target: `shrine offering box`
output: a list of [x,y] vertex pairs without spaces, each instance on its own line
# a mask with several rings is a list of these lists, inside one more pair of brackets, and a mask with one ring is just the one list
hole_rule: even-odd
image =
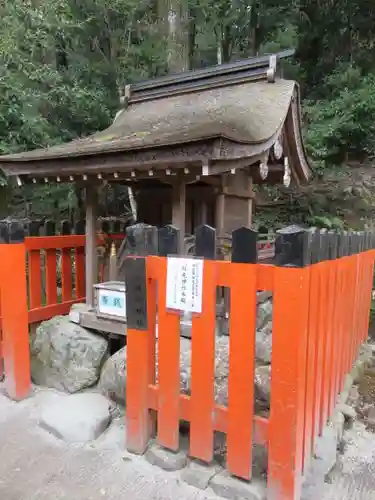
[[94,300],[96,316],[99,318],[108,319],[112,319],[116,321],[126,322],[126,294],[125,285],[123,282],[112,281],[94,285]]

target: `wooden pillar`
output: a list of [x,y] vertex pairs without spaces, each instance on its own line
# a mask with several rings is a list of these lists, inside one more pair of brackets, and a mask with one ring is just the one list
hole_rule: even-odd
[[184,253],[185,222],[186,216],[186,184],[182,179],[172,185],[172,224],[180,230],[179,235],[179,252]]
[[206,200],[202,200],[201,203],[201,212],[200,216],[201,216],[200,222],[202,225],[207,224],[207,202]]
[[252,197],[248,199],[247,216],[247,225],[250,229],[252,225],[253,205],[253,192],[252,188],[253,186],[253,182],[252,177],[248,177],[248,188],[249,196],[251,196]]
[[86,280],[86,304],[91,307],[94,305],[93,286],[97,279],[97,269],[96,232],[97,202],[98,202],[97,189],[95,185],[91,184],[86,186],[86,258],[85,262]]
[[223,236],[224,230],[224,225],[225,203],[225,193],[221,193],[217,195],[216,199],[215,220],[215,224],[218,237]]

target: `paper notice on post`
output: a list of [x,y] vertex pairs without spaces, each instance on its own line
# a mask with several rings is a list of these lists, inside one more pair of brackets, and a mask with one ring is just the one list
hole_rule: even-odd
[[166,298],[166,305],[167,309],[172,309],[185,312],[202,313],[203,267],[203,259],[184,258],[176,257],[169,257],[167,260],[167,275]]

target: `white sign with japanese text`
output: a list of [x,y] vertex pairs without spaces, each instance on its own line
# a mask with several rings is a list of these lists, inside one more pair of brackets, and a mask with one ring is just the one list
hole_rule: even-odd
[[187,312],[198,313],[202,313],[203,274],[203,259],[172,257],[167,258],[167,275],[166,298],[166,305],[167,309],[172,309]]
[[98,313],[113,316],[126,317],[126,301],[125,292],[121,291],[103,289],[99,289],[98,298]]

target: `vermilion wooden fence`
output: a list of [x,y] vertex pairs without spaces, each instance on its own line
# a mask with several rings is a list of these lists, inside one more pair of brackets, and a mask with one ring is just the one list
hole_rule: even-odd
[[[17,286],[23,288],[22,279],[26,290],[26,304],[27,324],[35,324],[58,315],[68,314],[72,304],[85,301],[85,235],[66,235],[53,236],[31,236],[16,244],[1,245],[4,252],[18,252],[24,258],[15,271],[9,256],[3,258],[4,271],[0,278],[0,287],[4,290],[8,290],[11,286],[11,291],[6,293],[4,300],[9,299],[15,302],[19,299],[23,300],[22,292],[18,291]],[[3,364],[4,352],[2,333],[3,316],[0,309],[0,378],[3,374]],[[104,237],[116,241],[120,241],[124,239],[124,234],[114,234],[112,235],[98,236],[98,245],[104,244]],[[13,283],[14,279],[5,279],[9,272],[13,275],[13,270],[15,278],[19,277],[19,285]],[[18,276],[19,269],[24,269],[24,273]],[[28,362],[24,360],[23,363],[26,370]],[[60,274],[60,283],[58,283],[58,274]],[[4,302],[0,300],[0,308]],[[99,278],[102,274],[100,268]]]
[[[29,323],[37,323],[57,315],[68,314],[72,305],[85,300],[85,235],[61,235],[57,236],[33,237],[25,237],[26,256],[28,264]],[[107,235],[110,240],[122,240],[125,235]],[[61,275],[61,293],[59,293],[57,280],[58,276],[58,268]],[[98,236],[98,244],[103,244],[103,238]]]
[[[268,500],[296,500],[299,496],[302,475],[313,453],[315,442],[331,414],[345,377],[357,356],[360,345],[367,337],[375,252],[374,236],[366,233],[334,234],[296,230],[277,236],[275,265],[258,264],[256,234],[243,227],[232,234],[232,262],[215,261],[215,234],[212,228],[204,227],[197,231],[196,254],[204,258],[203,313],[192,317],[192,368],[191,391],[189,395],[180,393],[180,315],[166,308],[167,255],[177,253],[178,234],[174,228],[168,227],[147,236],[147,249],[155,242],[160,256],[134,257],[127,260],[127,300],[128,324],[127,357],[127,445],[131,451],[142,453],[155,431],[155,411],[158,418],[157,439],[160,444],[173,450],[179,448],[179,421],[190,421],[190,455],[207,462],[212,461],[214,430],[227,434],[227,468],[234,475],[250,481],[252,474],[252,443],[256,442],[268,446]],[[17,223],[0,222],[0,306],[2,314],[2,353],[5,363],[6,387],[10,396],[18,400],[26,397],[30,389],[28,324],[68,312],[71,304],[84,299],[84,236],[74,235],[23,238],[23,232]],[[273,292],[273,339],[270,413],[267,417],[256,415],[254,409],[254,381],[256,310],[256,292],[261,290]],[[216,287],[230,288],[228,406],[215,404],[214,389],[216,307]],[[156,317],[158,321],[158,382],[155,376]],[[57,256],[61,259],[61,298],[57,290]],[[45,282],[45,295],[40,291]]]
[[[328,235],[317,231],[313,234],[300,232],[280,236],[276,251],[280,266],[238,262],[248,255],[252,261],[251,239],[245,237],[234,262],[204,260],[203,313],[192,317],[192,367],[190,395],[180,394],[180,314],[166,309],[167,258],[154,256],[129,259],[127,288],[136,294],[128,300],[127,366],[127,447],[133,452],[142,453],[153,436],[155,425],[153,409],[157,414],[157,442],[170,450],[179,449],[179,421],[190,421],[190,456],[208,462],[212,461],[214,430],[227,435],[227,468],[234,475],[247,480],[252,478],[252,443],[256,442],[268,446],[268,500],[295,500],[299,498],[302,476],[312,455],[316,439],[322,431],[332,413],[337,396],[342,389],[344,380],[358,354],[359,347],[367,337],[374,259],[373,241],[369,235]],[[254,413],[254,383],[256,304],[256,293],[260,290],[273,292],[273,319],[271,401],[269,418],[260,417]],[[217,405],[214,398],[215,339],[216,317],[216,290],[217,286],[230,288],[230,307],[228,407]],[[155,382],[156,304],[158,308],[158,383]],[[146,303],[142,295],[142,279],[146,290]],[[131,272],[136,264],[137,272]]]

